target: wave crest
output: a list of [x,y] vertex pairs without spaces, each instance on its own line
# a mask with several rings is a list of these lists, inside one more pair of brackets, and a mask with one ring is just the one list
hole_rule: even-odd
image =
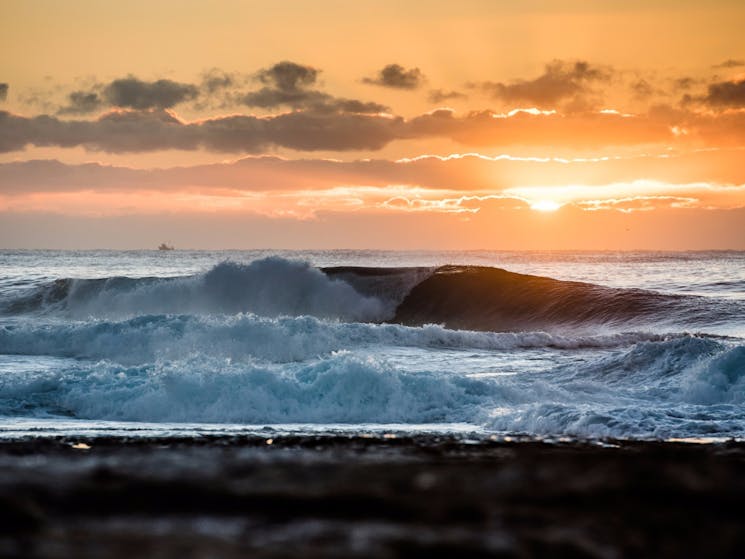
[[166,315],[146,315],[119,321],[97,320],[93,321],[8,325],[0,328],[0,342],[6,354],[45,355],[91,359],[109,359],[128,364],[146,363],[159,359],[182,359],[197,354],[235,360],[257,359],[279,363],[310,359],[339,350],[389,346],[443,349],[471,349],[503,351],[522,349],[581,349],[622,347],[643,341],[660,341],[672,336],[638,332],[585,336],[570,336],[540,332],[524,332],[504,333],[450,330],[438,325],[411,327],[393,324],[343,323],[321,320],[310,316],[270,318],[247,314],[222,316]]
[[206,314],[250,312],[266,316],[292,316],[311,315],[323,318],[346,320],[379,321],[391,315],[394,309],[374,296],[362,295],[346,282],[329,276],[305,262],[288,260],[277,257],[269,257],[246,264],[228,261],[218,264],[204,274],[175,278],[132,278],[118,277],[98,279],[69,279],[55,281],[7,304],[6,311],[12,313],[35,311],[63,313],[71,317],[122,317],[146,314]]

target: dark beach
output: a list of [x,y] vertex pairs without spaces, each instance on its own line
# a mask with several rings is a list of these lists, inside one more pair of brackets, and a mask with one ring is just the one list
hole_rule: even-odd
[[77,438],[42,438],[0,442],[0,557],[132,558],[137,557],[535,557],[736,557],[745,551],[745,444],[737,442],[710,444],[629,441],[577,442],[485,439],[427,435],[359,437],[343,435],[304,436],[274,435],[269,430],[265,436],[221,436],[177,439]]

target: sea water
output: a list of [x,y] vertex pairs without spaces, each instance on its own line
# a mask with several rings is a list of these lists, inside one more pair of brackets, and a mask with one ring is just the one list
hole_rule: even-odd
[[[39,434],[155,436],[213,433],[438,432],[506,436],[593,438],[745,438],[745,252],[581,252],[179,251],[0,251],[0,438]],[[457,283],[462,276],[490,285],[488,302]],[[495,284],[493,267],[513,272]],[[434,311],[448,304],[448,315]]]

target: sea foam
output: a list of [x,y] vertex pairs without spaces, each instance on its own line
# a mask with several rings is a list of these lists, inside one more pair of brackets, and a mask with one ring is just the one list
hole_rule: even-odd
[[411,327],[394,324],[344,323],[307,316],[270,318],[249,314],[231,315],[145,315],[117,321],[101,319],[82,321],[26,321],[0,327],[0,346],[5,354],[44,355],[90,359],[107,359],[129,364],[145,363],[160,359],[180,359],[196,354],[235,360],[257,359],[280,363],[314,358],[340,350],[361,348],[404,347],[443,349],[515,350],[520,349],[574,349],[623,347],[642,341],[654,341],[688,335],[684,334],[661,335],[642,332],[615,333],[595,335],[564,335],[541,332],[480,332],[448,329],[438,325]]
[[6,313],[16,314],[26,311],[40,311],[48,313],[62,313],[67,317],[77,318],[98,317],[123,317],[146,314],[185,313],[210,314],[229,314],[250,312],[266,316],[294,316],[307,315],[345,320],[379,321],[391,316],[396,307],[375,297],[362,295],[346,282],[329,276],[305,262],[269,257],[246,264],[227,261],[216,265],[204,274],[173,278],[135,278],[117,277],[97,279],[71,279],[59,280],[5,303]]
[[[592,351],[582,360],[575,359],[535,372],[483,375],[475,371],[421,368],[406,371],[385,357],[387,351],[378,345],[368,352],[355,342],[356,351],[336,350],[311,358],[301,350],[303,360],[281,362],[198,351],[189,355],[160,357],[129,364],[111,359],[63,361],[58,367],[4,373],[0,391],[0,415],[46,417],[53,415],[83,419],[158,422],[200,422],[266,424],[299,423],[468,423],[479,429],[514,434],[620,437],[745,436],[745,347],[728,341],[683,336],[603,349],[599,360]],[[540,352],[563,351],[547,347]]]

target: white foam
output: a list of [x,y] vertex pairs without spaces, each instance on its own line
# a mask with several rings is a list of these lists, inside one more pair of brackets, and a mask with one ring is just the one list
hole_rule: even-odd
[[225,362],[201,358],[178,362],[161,363],[151,367],[124,367],[102,362],[87,370],[46,371],[37,375],[18,376],[1,388],[7,414],[13,406],[37,407],[37,412],[68,413],[75,417],[91,419],[184,422],[257,423],[354,423],[370,421],[377,423],[423,423],[444,421],[451,417],[474,417],[483,398],[481,381],[455,375],[403,373],[374,362],[345,355],[337,355],[309,364],[283,368],[242,364],[238,366]]
[[[385,358],[386,351],[377,345],[372,353],[336,351],[310,359],[302,335],[293,350],[305,357],[296,361],[277,362],[245,354],[243,359],[198,351],[175,358],[158,358],[128,365],[110,359],[99,361],[62,360],[57,366],[7,368],[0,383],[0,415],[43,417],[54,415],[94,420],[187,423],[202,422],[255,424],[318,423],[388,424],[457,423],[510,434],[635,437],[745,436],[745,346],[688,336],[595,350],[556,366],[506,375],[478,376],[459,370],[448,371],[439,363],[425,361],[429,349],[416,354],[423,360],[416,369],[403,369]],[[312,319],[258,319],[254,317],[236,317],[259,325],[268,336],[272,326],[314,329],[317,342],[341,326]],[[400,342],[409,335],[422,341],[439,329],[408,329],[388,326],[367,328],[364,332],[396,333]],[[538,350],[548,363],[558,350],[545,347]]]
[[125,278],[111,278],[107,280],[72,280],[66,297],[59,306],[71,317],[124,317],[145,314],[184,313],[197,313],[201,314],[250,312],[266,316],[294,316],[307,315],[345,320],[380,321],[391,315],[396,307],[377,298],[360,294],[346,282],[329,277],[306,262],[288,260],[277,257],[269,257],[246,264],[227,261],[215,266],[206,273],[182,278],[133,280]]
[[195,354],[235,360],[258,359],[271,362],[290,362],[313,358],[340,350],[364,347],[404,347],[503,350],[542,348],[570,349],[623,347],[642,341],[666,339],[668,337],[645,333],[626,333],[591,336],[568,336],[537,332],[499,333],[450,330],[438,325],[411,327],[393,324],[345,323],[318,319],[310,316],[269,318],[250,314],[232,315],[147,315],[120,321],[99,320],[77,321],[26,321],[11,327],[0,328],[0,344],[4,353],[99,359],[107,359],[129,364],[147,363],[159,359],[183,359]]

